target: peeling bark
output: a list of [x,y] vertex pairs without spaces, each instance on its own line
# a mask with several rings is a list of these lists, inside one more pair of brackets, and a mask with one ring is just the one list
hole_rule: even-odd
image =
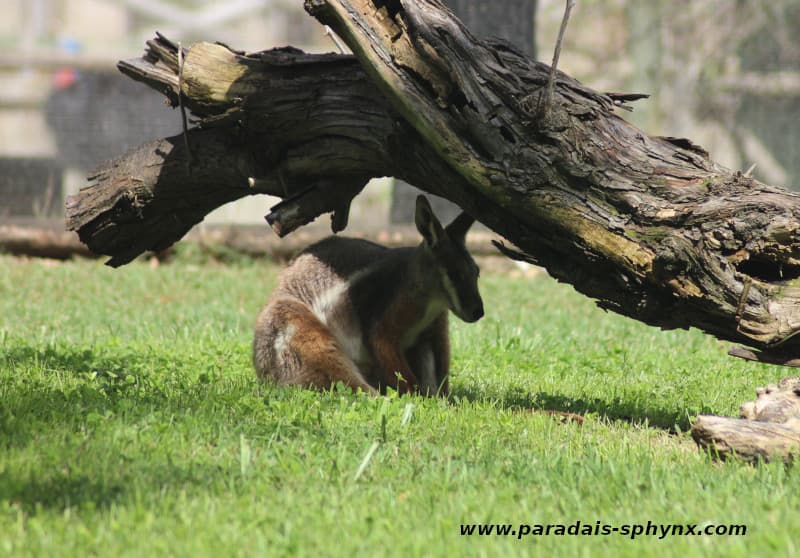
[[[598,93],[558,71],[551,109],[542,112],[540,100],[547,84],[549,66],[527,59],[508,44],[476,40],[437,0],[306,0],[307,11],[341,35],[356,56],[312,55],[286,48],[247,56],[218,45],[198,44],[185,52],[181,93],[184,104],[198,120],[198,127],[189,131],[190,161],[179,137],[150,144],[104,168],[89,187],[68,202],[68,223],[94,251],[111,255],[111,265],[124,264],[139,253],[173,243],[217,204],[260,191],[291,199],[270,217],[271,226],[284,235],[321,212],[335,211],[334,229],[343,228],[350,201],[370,176],[392,175],[457,203],[558,278],[598,301],[599,306],[665,329],[696,327],[718,337],[759,349],[767,357],[787,362],[800,356],[800,288],[800,196],[720,167],[699,147],[685,139],[647,136],[616,113],[636,95]],[[145,58],[119,64],[122,71],[164,92],[175,106],[178,98],[177,46],[162,38],[150,42]]]

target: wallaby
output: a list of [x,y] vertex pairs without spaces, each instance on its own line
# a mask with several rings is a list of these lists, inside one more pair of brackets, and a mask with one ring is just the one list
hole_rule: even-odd
[[279,383],[327,389],[339,381],[352,388],[376,394],[391,387],[401,392],[447,396],[450,353],[448,327],[448,309],[465,322],[475,322],[484,315],[483,305],[478,288],[479,269],[465,247],[465,236],[474,219],[463,213],[444,229],[423,195],[416,199],[415,223],[424,240],[418,247],[389,248],[365,240],[332,236],[311,246],[299,254],[281,274],[278,285],[257,318],[254,342],[254,363],[258,376],[263,379],[271,378]]

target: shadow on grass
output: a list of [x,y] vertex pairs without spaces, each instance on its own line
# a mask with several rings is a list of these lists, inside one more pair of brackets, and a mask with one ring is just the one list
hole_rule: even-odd
[[170,492],[174,493],[195,490],[206,492],[221,490],[227,493],[245,485],[238,482],[242,478],[236,466],[226,466],[186,461],[179,463],[162,457],[155,461],[140,458],[126,466],[116,467],[112,470],[98,470],[87,465],[81,470],[71,470],[66,465],[58,469],[49,469],[35,473],[17,470],[8,471],[0,477],[0,501],[32,515],[46,511],[61,512],[69,508],[88,510],[105,509],[118,502],[160,499]]
[[0,446],[15,447],[27,444],[32,434],[45,430],[73,430],[85,427],[87,416],[121,412],[133,420],[156,412],[179,415],[206,406],[211,398],[234,401],[245,393],[253,393],[253,386],[244,383],[236,390],[231,383],[220,384],[221,377],[202,374],[187,377],[183,369],[192,369],[192,364],[180,362],[153,353],[136,353],[123,349],[110,356],[90,350],[60,347],[42,349],[30,347],[13,347],[0,357],[0,367],[19,370],[19,376],[0,388]]
[[[247,384],[218,383],[213,379],[186,378],[184,374],[163,372],[176,364],[151,353],[136,354],[122,349],[114,357],[90,350],[61,347],[41,348],[16,346],[0,355],[0,366],[19,373],[0,387],[0,451],[11,455],[13,466],[0,473],[0,500],[16,505],[28,513],[43,509],[63,510],[69,507],[103,507],[130,495],[131,486],[142,486],[142,478],[150,486],[166,487],[205,486],[213,478],[231,473],[216,466],[185,462],[173,455],[169,445],[161,446],[154,435],[146,450],[155,452],[152,459],[139,454],[130,461],[121,455],[115,429],[120,424],[123,432],[170,432],[172,417],[209,415],[220,423],[237,424],[246,416],[247,408],[236,405],[241,396],[255,394],[253,387]],[[11,450],[35,453],[37,459],[29,466],[13,457]],[[113,467],[104,462],[113,459]]]
[[459,386],[452,391],[452,396],[461,397],[469,401],[481,402],[490,400],[507,409],[530,411],[551,411],[580,414],[595,414],[613,421],[624,421],[633,425],[659,428],[675,433],[679,431],[686,432],[691,428],[691,418],[700,413],[710,411],[702,409],[659,408],[650,402],[645,407],[634,402],[617,399],[613,400],[576,398],[542,392],[535,393],[509,390],[495,398],[472,388]]
[[62,510],[72,507],[84,507],[88,505],[97,508],[106,508],[117,499],[124,489],[121,483],[106,483],[91,479],[86,475],[79,475],[71,476],[64,474],[58,474],[44,479],[16,477],[12,474],[5,474],[0,481],[0,501],[4,501],[13,506],[17,506],[28,514],[34,514],[40,509],[51,509]]
[[51,373],[69,373],[75,375],[94,373],[102,375],[115,375],[122,372],[142,369],[144,365],[163,364],[165,359],[150,354],[134,353],[122,348],[118,351],[109,348],[106,352],[114,352],[114,356],[109,356],[90,349],[62,345],[43,348],[35,346],[23,346],[15,345],[7,349],[0,356],[0,363],[7,368],[11,366],[38,368]]
[[[28,444],[33,435],[44,430],[71,431],[84,425],[87,417],[93,414],[101,414],[114,409],[122,399],[132,399],[134,408],[169,404],[169,399],[163,390],[149,384],[145,369],[158,369],[158,359],[145,355],[122,355],[113,357],[99,356],[92,351],[69,348],[54,348],[16,347],[7,351],[0,360],[1,367],[19,370],[20,376],[0,388],[2,403],[0,410],[0,445],[8,447],[20,447]],[[64,381],[59,381],[55,376],[64,376]]]

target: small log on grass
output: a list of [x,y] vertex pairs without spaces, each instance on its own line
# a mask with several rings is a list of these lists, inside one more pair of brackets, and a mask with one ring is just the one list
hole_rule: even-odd
[[790,462],[800,454],[800,377],[784,378],[779,384],[757,389],[757,400],[743,404],[740,409],[741,418],[702,415],[697,417],[692,426],[692,436],[700,447],[707,449],[722,459],[736,456],[753,462],[779,460]]
[[252,193],[271,193],[286,200],[268,219],[281,236],[320,214],[333,211],[335,231],[346,226],[349,203],[370,177],[390,175],[453,201],[517,247],[517,256],[543,265],[551,275],[598,301],[598,306],[665,329],[696,327],[720,338],[758,349],[755,357],[789,363],[800,356],[800,196],[717,165],[704,150],[686,139],[647,136],[616,113],[638,95],[599,93],[558,71],[529,59],[504,42],[477,39],[437,0],[306,0],[306,10],[341,36],[355,55],[311,55],[289,48],[248,55],[203,42],[183,51],[162,37],[150,42],[144,58],[120,63],[121,71],[163,92],[172,104],[190,111],[197,125],[185,135],[148,144],[99,170],[88,187],[67,202],[68,224],[94,252],[111,255],[110,265],[122,265],[146,250],[160,249],[178,240],[213,207]]
[[75,233],[65,231],[61,228],[55,229],[30,223],[26,225],[0,225],[0,254],[6,253],[13,255],[58,259],[68,259],[76,255],[85,256],[92,256],[85,245],[81,243]]

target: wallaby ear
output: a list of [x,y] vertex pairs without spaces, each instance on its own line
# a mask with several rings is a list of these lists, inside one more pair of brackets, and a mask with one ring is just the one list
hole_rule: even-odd
[[463,242],[469,229],[476,220],[465,212],[461,212],[445,229],[450,237],[456,240]]
[[416,200],[415,224],[418,230],[425,240],[428,245],[436,245],[444,233],[444,229],[438,219],[434,214],[430,205],[426,197],[420,194]]

